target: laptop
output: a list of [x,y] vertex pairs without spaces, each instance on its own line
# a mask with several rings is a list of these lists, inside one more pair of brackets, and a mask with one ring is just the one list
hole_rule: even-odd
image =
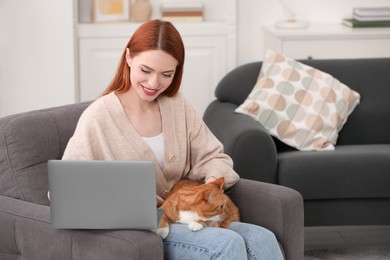
[[156,184],[155,167],[152,161],[94,161],[48,160],[48,171],[50,198],[51,221],[54,228],[61,229],[127,229],[156,230],[161,211],[157,217],[156,198]]

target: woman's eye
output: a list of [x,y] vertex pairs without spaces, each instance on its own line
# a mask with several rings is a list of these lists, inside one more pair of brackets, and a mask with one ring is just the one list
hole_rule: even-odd
[[141,68],[141,71],[144,73],[149,73],[151,72],[143,68]]
[[172,77],[172,74],[163,74],[164,77],[168,78]]

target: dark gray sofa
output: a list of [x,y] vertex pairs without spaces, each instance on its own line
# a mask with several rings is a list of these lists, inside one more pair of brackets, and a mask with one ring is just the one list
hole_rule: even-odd
[[244,178],[278,184],[292,188],[301,193],[304,199],[305,226],[334,225],[390,225],[390,58],[378,59],[305,60],[301,62],[327,72],[361,94],[361,101],[346,122],[339,135],[335,150],[326,152],[298,151],[284,144],[269,135],[262,125],[246,115],[235,113],[235,109],[246,99],[256,82],[262,63],[258,62],[243,65],[230,72],[220,81],[215,92],[217,99],[210,104],[204,114],[204,121],[225,146],[225,152],[233,158],[236,171]]
[[[52,159],[60,159],[68,141],[73,133],[79,117],[89,103],[80,103],[11,115],[0,119],[0,259],[37,259],[41,260],[52,259],[72,259],[76,260],[101,259],[143,259],[148,260],[163,259],[163,248],[161,238],[153,232],[129,230],[63,230],[53,229],[51,225],[49,202],[47,198],[48,183],[47,174],[47,160]],[[260,225],[272,230],[278,239],[287,259],[296,260],[303,260],[303,201],[301,195],[293,189],[267,183],[263,183],[250,180],[242,180],[228,192],[240,208],[243,221]]]

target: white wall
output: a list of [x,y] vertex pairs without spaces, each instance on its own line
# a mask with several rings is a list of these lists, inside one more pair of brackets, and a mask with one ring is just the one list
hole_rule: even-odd
[[35,109],[75,102],[74,52],[73,33],[73,2],[69,0],[0,0],[0,116]]
[[[8,114],[75,102],[76,94],[74,80],[74,70],[68,64],[74,64],[73,25],[73,0],[0,0],[0,117]],[[261,26],[265,24],[271,24],[278,20],[284,18],[282,8],[277,0],[237,0],[238,12],[238,65],[253,61],[261,60],[263,56],[263,36]],[[299,18],[315,23],[339,23],[342,18],[350,15],[353,7],[360,6],[390,6],[390,0],[286,0],[296,12]]]
[[[263,35],[261,27],[264,24],[272,24],[276,21],[284,18],[283,12],[278,0],[238,0],[238,64],[241,64],[253,61],[261,60],[263,57]],[[297,18],[313,23],[340,23],[341,19],[345,17],[351,16],[353,7],[370,6],[390,6],[390,0],[286,0],[297,15]]]

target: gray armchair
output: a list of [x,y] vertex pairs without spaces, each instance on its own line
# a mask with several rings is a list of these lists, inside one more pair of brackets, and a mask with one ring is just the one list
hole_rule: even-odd
[[[52,159],[60,159],[68,141],[73,133],[79,117],[89,103],[80,103],[11,115],[0,119],[0,259],[37,259],[41,260],[50,259],[111,259],[163,259],[163,246],[161,238],[151,231],[121,230],[63,230],[53,229],[50,222],[50,213],[49,202],[47,198],[48,183],[47,176],[47,160]],[[291,189],[280,186],[243,179],[229,191],[233,199],[238,205],[241,211],[243,221],[261,225],[273,231],[278,239],[287,259],[303,259],[303,201],[299,193]]]

